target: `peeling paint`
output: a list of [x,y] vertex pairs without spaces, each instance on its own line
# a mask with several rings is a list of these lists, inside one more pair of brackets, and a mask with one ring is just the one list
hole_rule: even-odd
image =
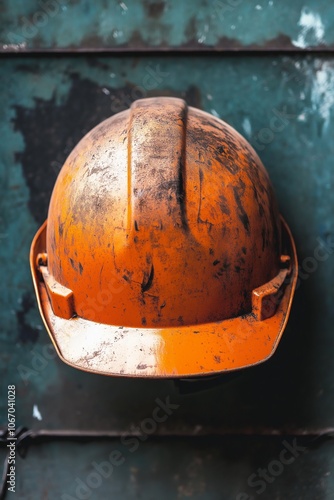
[[245,133],[247,137],[251,137],[252,133],[252,128],[250,120],[248,117],[245,117],[243,120],[242,125]]
[[33,408],[33,412],[32,414],[33,418],[37,419],[38,421],[42,421],[43,419],[41,414],[36,403],[35,405],[34,403]]
[[324,26],[320,14],[316,12],[312,12],[308,7],[304,7],[301,12],[301,15],[299,20],[298,25],[301,29],[300,32],[295,40],[292,40],[293,45],[300,48],[304,49],[311,45],[317,46],[323,43],[325,31]]
[[316,72],[312,84],[311,97],[313,110],[319,113],[324,122],[324,131],[328,131],[329,126],[334,106],[334,66],[332,62],[326,61]]

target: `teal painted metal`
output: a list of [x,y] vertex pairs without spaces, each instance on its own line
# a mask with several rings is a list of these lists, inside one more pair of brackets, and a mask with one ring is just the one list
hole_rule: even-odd
[[[210,56],[166,56],[129,57],[19,58],[3,59],[0,86],[0,105],[4,118],[1,124],[0,267],[1,377],[6,384],[17,384],[18,423],[37,428],[111,429],[116,433],[129,430],[132,424],[150,415],[157,399],[169,398],[180,406],[174,416],[156,430],[161,434],[185,433],[272,432],[276,430],[321,432],[334,424],[333,384],[334,256],[333,246],[334,230],[334,174],[332,162],[334,155],[334,59],[330,56],[250,56],[246,58]],[[295,235],[301,264],[300,283],[291,319],[278,351],[272,360],[259,367],[244,372],[236,379],[203,393],[180,396],[172,382],[113,379],[80,372],[70,368],[55,358],[37,310],[28,265],[29,246],[35,230],[45,217],[53,183],[66,156],[82,135],[104,118],[127,107],[136,98],[161,94],[182,97],[190,104],[222,117],[248,138],[260,155],[272,178],[281,208]],[[1,397],[1,415],[5,416],[6,398]]]
[[262,49],[287,50],[301,50],[315,48],[324,50],[334,47],[334,4],[325,0],[308,0],[307,4],[302,0],[289,1],[265,0],[189,0],[181,2],[174,0],[114,0],[107,2],[103,0],[80,0],[41,0],[37,2],[33,0],[3,0],[1,8],[0,50],[6,52],[37,50],[128,50],[163,49],[168,48],[190,50],[204,50],[210,48],[218,50]]
[[144,499],[149,500],[193,499],[198,500],[251,500],[259,497],[264,500],[280,499],[289,500],[332,500],[334,495],[334,484],[332,472],[334,467],[334,442],[324,442],[318,449],[317,441],[312,438],[275,437],[267,438],[251,437],[179,439],[153,439],[147,436],[145,441],[135,438],[119,440],[81,444],[63,442],[34,445],[29,449],[27,458],[18,460],[18,470],[17,497],[26,500],[46,499],[51,500],[73,500],[81,498],[124,500]]

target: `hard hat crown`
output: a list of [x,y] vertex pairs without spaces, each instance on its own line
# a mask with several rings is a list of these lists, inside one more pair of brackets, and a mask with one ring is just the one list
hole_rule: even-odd
[[67,160],[56,182],[49,209],[47,239],[49,271],[56,281],[73,291],[75,312],[82,318],[108,324],[130,326],[170,326],[218,321],[251,312],[251,291],[269,281],[278,273],[280,252],[280,221],[276,203],[268,176],[257,155],[242,137],[226,124],[198,110],[188,108],[184,100],[161,98],[137,101],[128,111],[115,116],[100,124],[81,141]]

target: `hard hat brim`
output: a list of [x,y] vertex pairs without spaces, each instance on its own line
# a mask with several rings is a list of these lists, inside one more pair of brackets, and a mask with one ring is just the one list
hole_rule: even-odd
[[298,264],[296,250],[292,235],[286,223],[282,218],[282,236],[291,259],[291,272],[284,289],[284,293],[275,313],[272,317],[261,321],[257,320],[252,313],[223,321],[190,326],[155,328],[139,328],[105,325],[78,317],[64,319],[55,315],[51,306],[44,282],[37,268],[37,254],[46,252],[46,238],[47,220],[39,229],[32,243],[30,255],[31,269],[40,312],[52,342],[60,358],[69,365],[84,371],[114,376],[169,378],[211,375],[253,366],[267,360],[275,352],[288,320],[298,275]]

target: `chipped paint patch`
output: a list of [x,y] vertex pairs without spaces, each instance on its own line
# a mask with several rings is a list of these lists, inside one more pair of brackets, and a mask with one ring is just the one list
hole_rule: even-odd
[[38,419],[36,420],[42,421],[42,416],[39,410],[37,405],[35,403],[33,406],[33,412],[32,414],[33,418]]
[[306,116],[305,113],[302,113],[298,115],[297,120],[303,122],[307,121],[306,120]]
[[218,118],[220,118],[220,116],[216,110],[215,109],[211,109],[210,111],[212,115]]
[[311,95],[312,109],[320,114],[324,122],[324,130],[328,129],[331,116],[331,111],[334,105],[334,65],[327,61],[322,64],[320,69],[316,71],[312,86]]
[[27,43],[25,42],[20,42],[22,43],[12,44],[14,43],[8,44],[6,44],[2,45],[2,49],[5,51],[18,51],[26,49]]
[[323,25],[320,14],[310,11],[308,8],[304,7],[301,12],[301,15],[298,24],[301,30],[296,40],[292,40],[292,44],[297,47],[302,48],[306,48],[313,45],[317,45],[322,44],[325,33],[324,25]]
[[128,9],[127,5],[123,2],[122,2],[119,4],[124,13],[128,11]]
[[242,126],[245,133],[248,137],[251,137],[252,132],[252,128],[250,120],[248,117],[245,117],[242,122]]

